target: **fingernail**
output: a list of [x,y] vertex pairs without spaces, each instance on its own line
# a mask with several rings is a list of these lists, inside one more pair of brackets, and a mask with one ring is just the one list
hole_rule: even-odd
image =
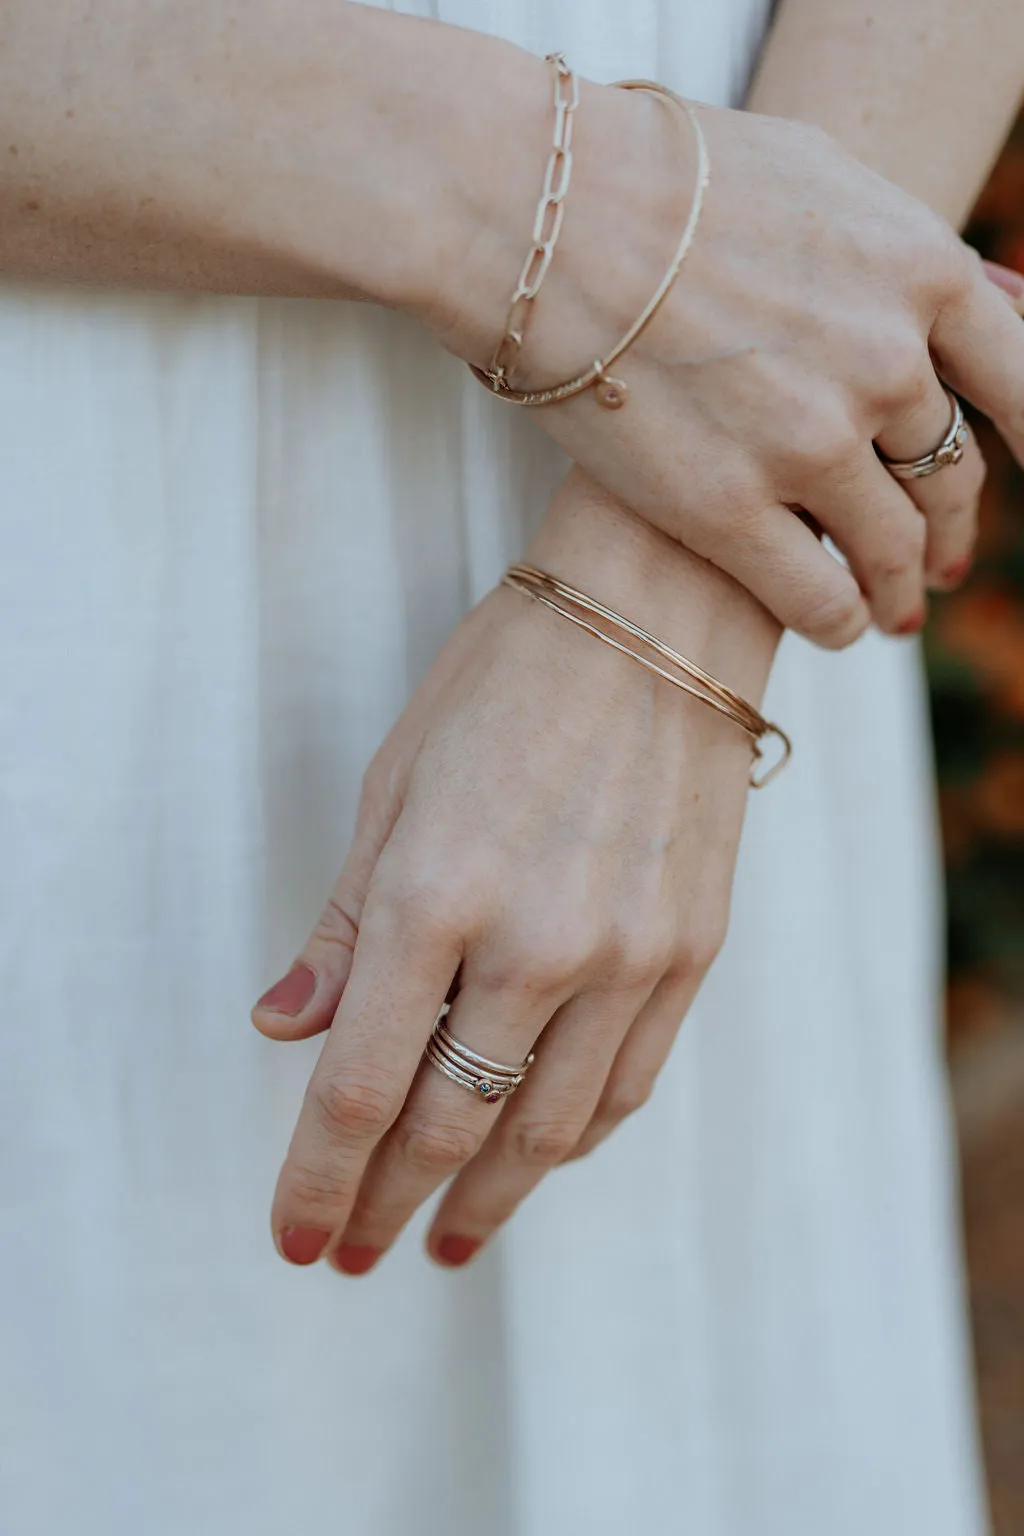
[[366,1274],[380,1259],[383,1250],[370,1246],[355,1245],[342,1243],[331,1256],[330,1263],[348,1276],[358,1276]]
[[998,286],[1015,298],[1024,298],[1024,275],[1017,272],[998,263],[986,261],[983,264],[990,279]]
[[310,967],[302,962],[296,962],[284,977],[272,986],[257,1002],[256,1008],[268,1010],[295,1017],[308,1005],[316,988],[316,975]]
[[283,1256],[291,1263],[303,1266],[315,1263],[320,1257],[330,1237],[330,1233],[315,1229],[293,1226],[283,1228],[279,1237],[279,1248]]
[[435,1249],[436,1256],[446,1265],[456,1267],[466,1264],[475,1255],[482,1245],[480,1241],[459,1235],[449,1234],[441,1238],[437,1243]]
[[924,610],[920,610],[897,627],[895,631],[896,635],[908,635],[917,633],[923,628],[926,621],[926,614]]
[[944,583],[951,585],[959,584],[965,578],[972,566],[972,559],[968,556],[953,563],[942,572],[942,579]]

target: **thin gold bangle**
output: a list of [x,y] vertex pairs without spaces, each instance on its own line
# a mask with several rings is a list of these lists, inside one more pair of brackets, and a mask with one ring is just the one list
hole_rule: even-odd
[[690,104],[669,88],[652,81],[639,79],[616,82],[617,88],[644,91],[667,99],[682,109],[690,123],[696,140],[698,156],[696,186],[685,227],[673,259],[656,291],[640,315],[617,345],[602,360],[597,360],[583,373],[569,381],[538,390],[519,390],[510,386],[500,374],[469,364],[474,376],[495,395],[509,403],[533,407],[560,403],[597,386],[597,401],[607,409],[620,409],[628,399],[629,389],[623,380],[610,376],[607,371],[635,342],[654,317],[673,285],[692,246],[702,212],[710,177],[710,169],[706,138],[696,113]]
[[[756,789],[763,788],[775,778],[787,764],[792,754],[791,740],[780,727],[769,721],[741,696],[648,632],[600,602],[548,573],[527,565],[517,564],[510,567],[503,578],[504,583],[561,615],[580,628],[623,654],[630,656],[648,671],[711,707],[740,727],[751,740],[755,762],[763,758],[761,742],[768,736],[776,736],[781,748],[780,758],[760,776],[751,771],[750,786]],[[573,612],[566,602],[604,620],[608,624],[640,641],[684,674],[680,679],[650,659]]]

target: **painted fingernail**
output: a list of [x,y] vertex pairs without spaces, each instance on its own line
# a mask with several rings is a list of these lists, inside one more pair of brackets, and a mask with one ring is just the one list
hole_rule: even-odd
[[923,628],[926,621],[926,614],[925,610],[920,610],[901,624],[895,630],[896,635],[909,635],[917,633]]
[[313,1264],[319,1259],[330,1237],[330,1233],[315,1229],[293,1226],[288,1226],[281,1230],[279,1237],[279,1248],[283,1256],[291,1263],[302,1266]]
[[370,1246],[347,1244],[342,1243],[331,1256],[331,1265],[350,1277],[365,1275],[380,1259],[383,1250]]
[[987,274],[994,283],[1015,298],[1024,298],[1024,276],[1016,271],[997,263],[985,261],[984,266]]
[[256,1004],[257,1008],[292,1016],[298,1015],[309,1003],[316,989],[316,973],[304,962],[296,962],[286,975],[263,994]]
[[452,1267],[459,1267],[469,1262],[482,1246],[481,1241],[454,1234],[450,1234],[442,1237],[436,1244],[435,1253],[438,1259],[445,1264]]
[[942,579],[945,584],[956,585],[964,579],[972,567],[972,559],[969,555],[953,563],[942,572]]

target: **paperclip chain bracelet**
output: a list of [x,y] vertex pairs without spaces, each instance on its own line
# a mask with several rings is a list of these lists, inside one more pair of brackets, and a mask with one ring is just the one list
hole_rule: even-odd
[[[789,761],[792,750],[790,739],[780,727],[768,721],[746,700],[650,633],[583,592],[553,576],[529,565],[515,564],[505,574],[503,582],[562,616],[599,640],[633,659],[650,672],[711,707],[737,724],[751,739],[755,762],[763,759],[762,742],[773,735],[780,743],[780,757],[759,776],[751,770],[751,788],[762,788],[778,775]],[[610,627],[638,641],[684,675],[677,676],[643,654],[580,616],[575,608],[599,618]]]
[[692,106],[669,88],[647,79],[615,82],[618,88],[643,91],[666,99],[682,110],[691,127],[697,146],[697,168],[696,185],[683,233],[669,267],[657,289],[642,312],[614,348],[577,377],[563,383],[536,390],[520,390],[512,387],[505,372],[498,372],[493,361],[489,370],[469,365],[475,377],[498,397],[510,403],[531,407],[550,405],[570,399],[596,386],[596,399],[607,409],[620,409],[629,397],[629,386],[620,378],[614,377],[607,371],[636,341],[652,320],[669,293],[692,246],[700,219],[710,178],[710,168],[706,140],[698,117]]
[[485,376],[510,388],[534,304],[550,266],[563,224],[566,198],[572,177],[572,144],[574,115],[579,103],[579,79],[568,66],[562,52],[545,56],[553,71],[555,117],[553,145],[535,218],[531,245],[512,296],[504,333]]

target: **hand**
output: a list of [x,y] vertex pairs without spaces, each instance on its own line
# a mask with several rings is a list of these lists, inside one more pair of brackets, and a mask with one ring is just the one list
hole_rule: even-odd
[[[337,1267],[360,1274],[390,1245],[414,1210],[447,1178],[456,1176],[433,1227],[430,1250],[444,1262],[466,1257],[496,1229],[549,1168],[591,1147],[646,1097],[722,936],[751,763],[749,741],[737,727],[519,593],[499,587],[475,609],[456,632],[370,767],[352,848],[341,877],[284,988],[262,1000],[252,1015],[260,1031],[284,1041],[330,1030],[306,1096],[273,1204],[273,1228],[284,1255],[308,1263],[326,1249]],[[613,503],[574,470],[528,556],[636,618],[752,700],[761,698],[778,628],[746,592]],[[458,988],[449,1021],[455,1037],[483,1054],[514,1062],[536,1047],[536,1061],[522,1087],[502,1105],[490,1107],[422,1061],[423,1046],[457,974]],[[294,1005],[313,971],[313,996],[292,1017],[272,1007]]]
[[[924,587],[954,584],[969,563],[984,465],[972,439],[960,463],[922,480],[898,483],[881,465],[874,444],[892,458],[913,459],[938,445],[951,419],[939,377],[991,416],[1024,462],[1024,331],[973,255],[939,217],[852,158],[816,129],[777,119],[701,107],[713,175],[703,219],[687,262],[662,311],[612,371],[629,384],[626,407],[606,413],[591,391],[565,403],[529,411],[573,459],[626,504],[743,583],[783,622],[828,647],[847,644],[874,618],[887,632],[908,632],[924,620]],[[640,93],[588,87],[576,126],[576,165],[563,234],[524,350],[528,388],[571,377],[607,351],[652,294],[678,238],[693,180],[692,149],[681,112]],[[494,246],[487,245],[487,269],[457,272],[458,295],[434,317],[447,344],[477,363],[487,361],[503,325]],[[850,570],[833,558],[793,509],[807,511],[849,559]],[[487,320],[467,307],[481,294],[493,295]]]

